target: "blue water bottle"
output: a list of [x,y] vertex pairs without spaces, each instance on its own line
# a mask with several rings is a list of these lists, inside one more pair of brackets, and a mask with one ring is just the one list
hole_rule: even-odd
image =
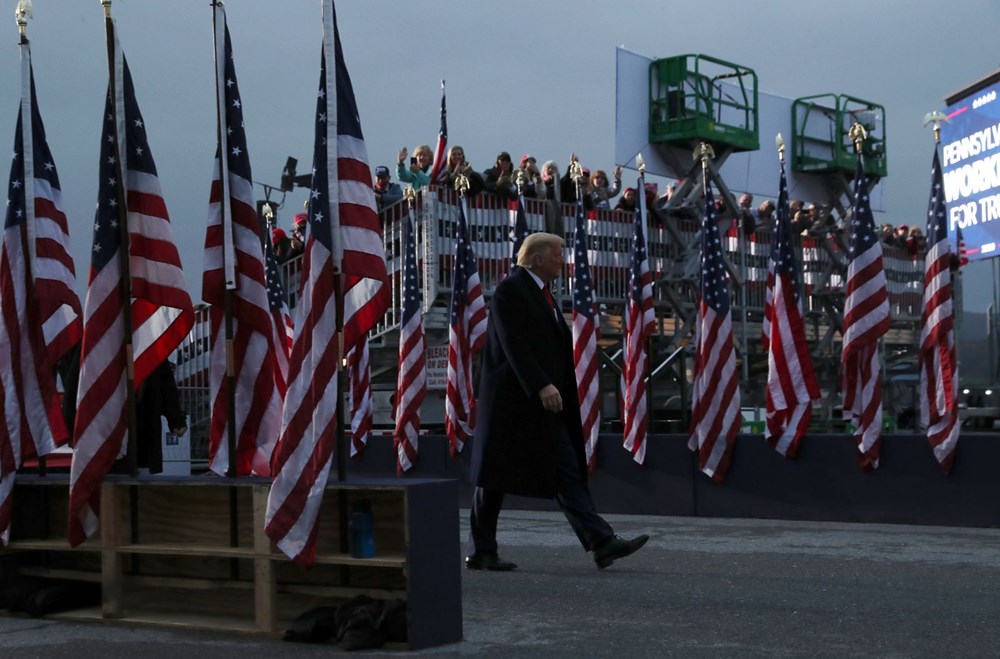
[[374,521],[369,500],[362,500],[355,503],[352,508],[349,527],[350,533],[350,548],[352,557],[359,558],[370,558],[375,556]]

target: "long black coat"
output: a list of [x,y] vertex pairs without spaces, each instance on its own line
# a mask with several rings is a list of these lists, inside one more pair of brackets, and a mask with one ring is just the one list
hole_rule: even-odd
[[168,427],[172,430],[186,425],[186,415],[180,404],[179,390],[174,377],[173,366],[169,361],[164,361],[145,380],[139,392],[136,411],[137,421],[137,466],[149,469],[152,474],[161,473],[163,469],[162,430],[161,416],[166,418]]
[[[497,287],[492,299],[478,391],[478,417],[473,440],[473,479],[481,487],[519,495],[550,498],[556,495],[558,466],[557,442],[560,425],[564,425],[576,450],[581,477],[586,482],[584,443],[572,353],[572,335],[561,315],[557,319],[543,292],[528,272],[519,267]],[[537,393],[549,383],[557,387],[563,400],[563,411],[559,414],[546,412]]]

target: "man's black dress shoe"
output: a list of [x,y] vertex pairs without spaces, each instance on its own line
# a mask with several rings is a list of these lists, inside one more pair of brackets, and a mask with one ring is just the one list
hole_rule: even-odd
[[616,535],[593,551],[595,563],[599,569],[603,569],[609,566],[616,560],[630,555],[642,547],[649,539],[649,535],[641,535],[628,541]]
[[498,555],[494,553],[476,553],[466,557],[465,562],[466,568],[472,570],[507,571],[512,571],[518,566],[514,563],[500,559]]

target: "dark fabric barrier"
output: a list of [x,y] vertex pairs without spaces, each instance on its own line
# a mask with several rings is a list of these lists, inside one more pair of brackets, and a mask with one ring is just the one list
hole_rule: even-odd
[[[893,523],[989,527],[1000,527],[1000,480],[994,470],[1000,463],[1000,436],[990,433],[967,433],[961,437],[952,474],[946,477],[935,460],[925,435],[884,435],[880,468],[866,473],[859,468],[854,440],[848,435],[813,435],[805,438],[797,459],[788,461],[768,446],[760,435],[739,435],[725,482],[718,484],[697,471],[695,455],[687,449],[687,435],[654,435],[649,437],[645,465],[637,465],[623,447],[619,435],[601,435],[598,448],[598,465],[591,477],[591,488],[599,511],[609,513]],[[472,488],[469,472],[469,447],[457,459],[449,456],[447,438],[426,435],[420,439],[419,462],[408,477],[448,477],[459,481],[461,506],[470,506]],[[373,436],[363,456],[348,467],[348,475],[394,475],[391,436]],[[509,496],[504,508],[532,510],[559,510],[554,501]]]

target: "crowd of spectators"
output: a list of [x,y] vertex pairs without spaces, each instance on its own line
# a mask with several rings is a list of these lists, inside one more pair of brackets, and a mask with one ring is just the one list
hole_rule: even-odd
[[[491,166],[480,173],[466,160],[463,147],[454,144],[448,151],[442,174],[442,184],[452,188],[460,175],[469,182],[465,194],[471,197],[486,192],[511,201],[521,196],[561,203],[575,203],[581,198],[586,210],[599,209],[633,212],[636,208],[638,191],[632,187],[622,188],[622,167],[616,164],[609,179],[606,169],[590,169],[582,165],[575,153],[571,154],[563,174],[555,160],[545,161],[540,168],[534,155],[523,154],[516,166],[509,152],[500,150]],[[419,145],[407,161],[409,153],[405,146],[399,149],[396,166],[397,183],[392,180],[390,167],[383,165],[376,166],[373,189],[378,210],[399,202],[404,194],[400,183],[407,183],[417,191],[430,185],[434,156],[431,146]],[[748,237],[759,229],[771,228],[776,218],[776,203],[768,198],[755,207],[753,195],[746,192],[739,197],[736,210],[730,211],[721,197],[715,203],[719,217],[732,217],[732,225]],[[669,184],[661,195],[656,183],[646,183],[645,199],[654,221],[661,223],[671,218],[698,220],[701,211],[682,200],[671,201],[684,182]],[[795,199],[788,204],[792,233],[805,236],[812,231],[835,228],[836,222],[829,208]],[[276,255],[282,262],[301,253],[305,242],[306,212],[295,215],[295,224],[290,236],[281,228],[272,229],[272,239]],[[907,249],[915,259],[924,253],[925,239],[918,227],[883,225],[880,231],[883,244]],[[547,231],[555,229],[558,213],[546,218]]]
[[914,226],[910,227],[904,224],[894,227],[890,224],[882,224],[880,231],[880,237],[881,241],[884,245],[902,248],[908,250],[911,256],[915,258],[922,256],[926,245],[926,239],[919,227]]

